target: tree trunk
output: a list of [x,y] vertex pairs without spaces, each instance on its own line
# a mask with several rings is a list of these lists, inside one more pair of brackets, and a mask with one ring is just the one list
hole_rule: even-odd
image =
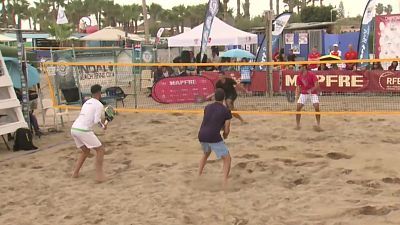
[[135,25],[135,33],[139,32],[138,31],[138,21],[136,20],[134,21]]
[[29,27],[30,30],[32,30],[32,26],[31,21],[32,23],[31,18],[32,17],[28,17]]
[[270,10],[273,10],[273,0],[270,0]]
[[323,0],[320,0],[320,7],[324,6],[323,5]]
[[150,39],[149,29],[149,25],[147,15],[147,7],[146,0],[142,0],[142,4],[143,14],[144,22],[145,38],[145,43],[148,44],[150,43],[149,37]]
[[223,5],[224,3],[224,10],[223,8],[224,12],[223,10],[224,14],[223,12],[224,16],[224,20],[226,23],[227,19],[228,7],[228,1],[226,0],[224,0]]
[[315,7],[315,0],[312,0],[312,6]]
[[8,28],[8,24],[6,11],[5,0],[2,0],[2,12],[3,22],[6,28],[7,26]]
[[280,6],[279,3],[280,5],[279,1],[281,0],[276,0],[276,15],[279,15],[280,10]]
[[240,17],[241,15],[241,0],[237,0],[237,17]]

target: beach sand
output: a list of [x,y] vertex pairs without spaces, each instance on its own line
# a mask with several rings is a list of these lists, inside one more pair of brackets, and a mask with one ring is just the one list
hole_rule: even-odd
[[32,154],[6,152],[5,147],[0,144],[0,225],[63,225],[99,224],[112,225],[178,225],[183,224],[228,225],[377,225],[400,224],[400,158],[399,117],[393,116],[354,117],[346,116],[329,116],[322,119],[323,132],[313,131],[314,116],[303,116],[302,131],[294,131],[294,116],[245,116],[249,123],[241,126],[238,121],[233,121],[231,137],[226,141],[233,159],[229,186],[226,191],[222,187],[222,161],[215,161],[215,155],[211,156],[203,177],[197,178],[198,162],[202,153],[196,137],[201,120],[201,115],[121,113],[110,125],[107,131],[97,131],[106,148],[105,169],[108,179],[105,183],[97,184],[94,180],[94,158],[90,158],[84,166],[79,179],[70,178],[73,166],[78,155],[67,126],[62,133],[50,134],[34,141],[42,150]]

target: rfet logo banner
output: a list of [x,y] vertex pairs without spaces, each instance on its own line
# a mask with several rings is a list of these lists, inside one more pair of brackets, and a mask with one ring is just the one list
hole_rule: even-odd
[[160,103],[170,104],[177,103],[193,103],[197,102],[199,98],[203,98],[213,93],[214,91],[214,86],[211,80],[204,77],[196,76],[186,76],[184,77],[177,77],[165,78],[159,81],[154,85],[153,89],[152,96],[154,100]]

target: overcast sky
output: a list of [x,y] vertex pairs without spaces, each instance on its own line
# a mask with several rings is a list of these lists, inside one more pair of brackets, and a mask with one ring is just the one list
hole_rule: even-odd
[[[369,0],[343,0],[345,8],[346,16],[353,16],[362,15],[366,4]],[[160,4],[165,8],[171,8],[176,5],[182,4],[187,5],[203,3],[207,3],[209,0],[146,0],[147,4],[156,3]],[[251,16],[255,16],[261,14],[265,10],[269,9],[269,0],[250,0]],[[378,0],[378,3],[381,3],[385,5],[390,4],[394,7],[393,13],[400,13],[399,10],[400,0]],[[141,4],[142,0],[113,0],[117,3],[122,4],[129,4],[136,3]],[[324,4],[327,5],[331,4],[338,7],[341,0],[324,0]],[[229,0],[229,7],[236,9],[236,0]],[[280,7],[282,11],[284,5],[282,1],[281,1]],[[244,2],[244,0],[241,1]]]

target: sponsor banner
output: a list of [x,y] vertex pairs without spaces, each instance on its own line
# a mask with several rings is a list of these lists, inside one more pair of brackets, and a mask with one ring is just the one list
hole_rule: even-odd
[[[373,93],[390,92],[400,92],[400,72],[384,71],[344,71],[338,70],[336,71],[319,71],[315,72],[320,83],[321,91],[326,92],[341,92],[345,93],[348,92],[352,93],[357,92]],[[298,72],[292,71],[283,71],[281,87],[281,91],[294,91],[295,89]],[[276,91],[275,87],[273,91]]]
[[[276,17],[276,18],[273,23],[275,29],[272,32],[272,49],[279,49],[279,39],[282,33],[292,14],[293,13],[285,12]],[[264,37],[261,43],[257,52],[256,61],[259,62],[266,62],[267,58],[267,55],[266,38]],[[265,70],[266,68],[262,66],[260,66],[255,69],[259,70]]]
[[[369,59],[370,50],[369,47],[369,41],[372,24],[373,19],[375,16],[376,0],[369,0],[366,6],[363,17],[360,32],[358,47],[359,55],[359,59]],[[365,67],[369,64],[367,63],[361,63],[361,67]]]
[[152,97],[156,101],[160,103],[168,104],[179,103],[193,103],[197,102],[201,99],[213,93],[215,88],[211,80],[204,77],[198,76],[186,76],[182,77],[177,77],[165,78],[157,82],[153,87]]
[[201,47],[200,51],[201,53],[200,55],[202,59],[203,57],[204,53],[205,55],[207,45],[209,41],[210,32],[211,32],[212,25],[214,18],[218,12],[219,10],[219,4],[220,4],[219,0],[209,0],[207,8],[207,10],[204,23],[203,25],[203,29],[201,43]]
[[400,14],[396,15],[392,15],[376,16],[375,35],[375,58],[397,58],[400,50],[400,38],[392,38],[400,36]]

